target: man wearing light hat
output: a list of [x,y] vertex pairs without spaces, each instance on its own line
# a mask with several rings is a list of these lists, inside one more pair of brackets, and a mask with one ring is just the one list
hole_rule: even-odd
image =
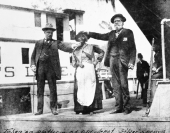
[[59,49],[66,52],[72,52],[72,47],[74,46],[70,43],[63,42],[56,40],[52,40],[53,32],[57,29],[53,28],[53,25],[49,23],[47,23],[45,27],[41,29],[44,31],[45,37],[45,38],[36,42],[31,58],[31,69],[36,73],[37,85],[37,94],[38,102],[37,113],[35,113],[35,115],[39,115],[43,113],[44,96],[44,92],[45,80],[49,80],[48,81],[50,92],[50,104],[51,112],[55,115],[57,115],[58,114],[57,109],[57,93],[56,80],[60,80],[61,78],[61,72],[59,56],[58,49]]
[[104,65],[108,67],[110,67],[112,78],[111,80],[114,94],[115,95],[116,103],[117,103],[116,110],[112,111],[111,114],[124,112],[126,114],[130,113],[130,108],[129,101],[130,99],[128,85],[128,78],[127,80],[128,74],[128,69],[133,69],[134,67],[136,56],[136,49],[133,32],[129,29],[122,28],[126,19],[122,14],[115,14],[111,19],[111,21],[114,25],[115,29],[108,33],[102,34],[91,32],[87,33],[88,37],[91,38],[108,41],[108,45],[105,58]]

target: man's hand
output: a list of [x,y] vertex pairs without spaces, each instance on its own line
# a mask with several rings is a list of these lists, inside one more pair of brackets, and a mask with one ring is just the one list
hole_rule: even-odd
[[72,44],[72,49],[74,49],[81,45],[80,42],[74,42],[76,43]]
[[93,62],[94,67],[96,67],[99,61],[97,60]]
[[31,69],[35,74],[36,72],[36,67],[37,66],[33,65],[32,64]]
[[145,77],[149,75],[146,71],[144,74],[144,78]]
[[128,64],[128,68],[133,70],[134,69],[134,65],[130,63]]
[[82,68],[84,68],[84,65],[81,63],[79,63],[78,66]]
[[153,67],[152,70],[153,74],[156,73],[156,69],[157,71],[156,67]]

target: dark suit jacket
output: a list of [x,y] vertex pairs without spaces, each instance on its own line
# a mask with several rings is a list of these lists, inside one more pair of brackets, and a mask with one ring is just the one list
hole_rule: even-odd
[[110,67],[109,61],[110,57],[110,53],[111,47],[113,47],[113,51],[118,49],[119,53],[119,56],[121,61],[124,65],[128,67],[129,62],[130,63],[134,65],[135,64],[136,56],[136,48],[134,38],[133,32],[129,29],[125,29],[125,27],[121,32],[117,38],[116,39],[115,30],[113,30],[110,32],[105,34],[101,34],[92,32],[89,32],[89,37],[91,37],[95,39],[103,40],[108,41],[108,44],[105,58],[104,65],[108,67]]
[[[52,62],[53,69],[56,75],[56,80],[60,80],[61,78],[61,72],[60,63],[58,49],[59,49],[66,52],[72,52],[71,43],[61,42],[57,40],[58,41],[54,40],[53,40],[51,44],[48,45],[51,45],[49,49],[49,53],[51,64]],[[35,65],[36,67],[36,69],[38,69],[37,66],[38,61],[41,53],[43,44],[44,44],[44,40],[39,40],[35,45],[31,58],[31,65]]]
[[145,82],[148,80],[149,76],[144,76],[144,73],[148,73],[149,75],[149,69],[150,69],[149,65],[146,61],[142,60],[142,63],[138,62],[137,65],[137,69],[136,73],[137,77],[140,81],[144,83]]

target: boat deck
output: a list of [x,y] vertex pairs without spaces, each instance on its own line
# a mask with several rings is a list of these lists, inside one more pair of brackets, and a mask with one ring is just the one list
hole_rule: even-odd
[[97,111],[92,115],[86,114],[88,115],[81,115],[83,114],[76,115],[72,108],[63,108],[59,109],[59,115],[54,116],[50,113],[47,113],[37,116],[31,113],[3,116],[0,117],[0,133],[26,133],[61,133],[59,132],[66,133],[121,133],[158,133],[170,133],[170,118],[150,117],[144,117],[145,115],[146,107],[142,107],[142,100],[136,98],[133,93],[131,99],[132,111],[130,114],[124,115],[123,113],[115,114],[109,114],[114,108],[115,101],[114,98],[108,99],[103,101],[103,109]]

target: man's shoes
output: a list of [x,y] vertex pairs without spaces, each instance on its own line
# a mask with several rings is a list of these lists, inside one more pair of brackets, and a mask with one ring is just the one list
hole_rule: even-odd
[[51,111],[53,115],[58,115],[58,112],[56,108],[52,108]]
[[143,103],[143,107],[147,107],[147,104],[145,103]]
[[60,109],[62,106],[62,104],[61,103],[57,103],[58,108]]
[[124,111],[120,110],[114,110],[116,111],[112,111],[110,114],[122,113]]
[[124,113],[124,115],[130,114],[131,112],[131,110],[127,109],[125,109],[123,113]]
[[58,115],[58,111],[53,111],[52,114],[54,115]]
[[44,113],[40,111],[36,113],[34,114],[36,115],[40,115]]

